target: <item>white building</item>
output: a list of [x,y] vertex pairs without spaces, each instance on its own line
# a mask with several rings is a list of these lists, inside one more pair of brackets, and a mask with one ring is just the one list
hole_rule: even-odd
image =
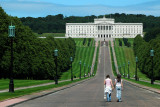
[[66,37],[79,38],[133,38],[139,34],[143,37],[143,23],[115,23],[115,20],[112,18],[108,18],[102,17],[104,18],[100,18],[94,19],[94,23],[66,23]]

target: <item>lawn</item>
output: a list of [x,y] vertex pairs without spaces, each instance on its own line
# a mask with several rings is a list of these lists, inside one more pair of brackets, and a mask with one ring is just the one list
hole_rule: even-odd
[[[124,72],[124,67],[125,69],[125,75],[127,78],[128,70],[128,61],[130,61],[129,68],[130,77],[133,79],[131,79],[123,78],[122,76],[122,78],[132,82],[136,82],[135,83],[150,87],[158,89],[160,89],[160,85],[155,84],[151,84],[147,82],[140,81],[136,81],[132,78],[134,78],[136,68],[135,55],[134,57],[133,46],[133,39],[129,39],[127,40],[131,43],[131,47],[128,47],[124,46],[124,43],[122,43],[122,46],[119,46],[119,42],[118,39],[115,39],[115,52],[118,65],[119,66],[121,66],[121,68],[119,68],[119,70],[123,76]],[[141,80],[151,81],[150,80],[146,75],[139,71],[139,69],[137,69],[138,77]],[[155,82],[159,82],[158,80]],[[122,65],[126,64],[125,65],[125,66]],[[113,67],[113,62],[112,65]]]
[[111,42],[109,40],[110,53],[111,57],[112,69],[114,75],[117,76],[117,72],[116,71],[114,59],[113,54],[113,50],[111,46]]
[[[84,71],[86,75],[87,74],[89,70],[90,73],[90,68],[92,64],[93,57],[95,48],[94,41],[95,43],[94,39],[91,39],[91,42],[89,46],[88,45],[88,38],[86,41],[85,45],[83,45],[83,38],[78,38],[74,39],[76,43],[76,53],[75,58],[72,64],[72,68],[73,76],[78,77],[80,76],[80,66],[79,62],[81,61],[81,75],[84,76]],[[63,73],[60,79],[60,80],[64,80],[72,78],[71,77],[71,69],[67,70],[69,71]],[[85,63],[85,67],[84,65]]]
[[[155,88],[156,89],[160,89],[160,85],[154,84],[149,83],[141,81],[136,81],[132,79],[129,79],[125,78],[126,80],[139,84],[149,87]],[[123,77],[123,79],[124,79],[124,78]]]
[[13,93],[6,92],[2,93],[0,93],[0,101],[1,101],[12,98],[19,97],[25,95],[31,94],[32,93],[39,92],[44,90],[53,89],[51,88],[61,87],[65,85],[71,84],[72,83],[77,82],[81,80],[88,79],[86,78],[82,78],[84,79],[79,79],[72,81],[68,81],[60,83],[57,85],[53,84],[51,85],[43,86],[32,88],[27,89],[17,90]]
[[[46,83],[55,82],[52,80],[14,80],[14,86],[15,88],[27,86],[37,85]],[[7,89],[9,88],[9,79],[1,79],[0,82],[0,90]]]
[[[125,47],[123,42],[122,44],[124,45],[121,46],[119,46],[119,42],[118,39],[115,39],[115,50],[117,62],[119,67],[121,66],[122,67],[118,69],[120,70],[123,75],[124,73],[124,67],[125,69],[125,76],[127,76],[128,72],[128,61],[130,62],[129,67],[130,77],[133,78],[135,74],[136,66],[135,58],[133,50],[133,39],[129,39],[127,40],[131,43],[131,47],[126,47],[126,45]],[[141,79],[150,80],[147,76],[139,71],[139,68],[138,71],[138,77]],[[124,65],[125,63],[125,67]]]
[[99,52],[100,46],[100,42],[98,42],[98,46],[97,49],[95,62],[93,74],[95,75],[97,71],[98,64]]

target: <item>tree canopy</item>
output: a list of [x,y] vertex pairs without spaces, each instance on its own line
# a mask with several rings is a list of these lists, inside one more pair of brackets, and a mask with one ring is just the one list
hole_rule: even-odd
[[158,79],[159,81],[160,77],[160,65],[159,67],[160,61],[160,53],[159,55],[160,51],[160,38],[156,39],[152,39],[148,41],[150,42],[146,42],[139,34],[134,40],[134,47],[133,47],[135,55],[138,57],[138,67],[140,71],[144,73],[150,78],[151,78],[152,66],[152,62],[151,58],[152,59],[150,55],[150,50],[153,49],[154,51],[153,63],[154,67],[153,70],[154,68],[153,72],[154,70],[154,79]]
[[[45,17],[40,17],[36,18],[30,17],[24,17],[20,18],[24,25],[26,25],[30,27],[34,32],[39,33],[65,33],[65,24],[68,23],[81,23],[94,22],[94,18],[102,18],[104,15],[95,16],[95,15],[81,17],[79,16],[72,16],[64,17],[64,15],[60,14],[56,15],[49,15]],[[123,14],[116,13],[115,14],[111,14],[105,15],[105,17],[110,18],[110,17],[115,19],[115,22],[130,23],[143,23],[143,27],[145,32],[152,28],[159,27],[160,23],[160,17],[151,16],[147,16],[142,14],[129,14],[121,13]]]
[[[58,58],[57,56],[58,62],[58,76],[60,76],[62,71],[63,72],[67,71],[70,67],[70,62],[69,58],[72,56],[73,57],[75,56],[76,46],[74,41],[72,38],[64,39],[55,39],[52,37],[48,37],[45,39],[37,38],[29,27],[23,25],[23,24],[19,18],[7,15],[1,7],[0,8],[0,49],[1,47],[0,54],[0,78],[9,78],[10,70],[9,72],[10,64],[10,56],[11,58],[10,51],[11,51],[10,44],[10,39],[8,36],[8,27],[12,21],[13,26],[14,24],[15,26],[15,36],[13,44],[14,56],[14,74],[14,78],[21,79],[54,79],[55,75],[55,70],[56,66],[55,65],[55,61],[54,50],[58,48]],[[64,18],[60,15],[56,16],[61,19],[63,19]]]

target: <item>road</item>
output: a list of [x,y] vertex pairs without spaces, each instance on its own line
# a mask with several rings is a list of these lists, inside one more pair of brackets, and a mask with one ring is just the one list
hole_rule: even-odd
[[[124,89],[122,92],[122,102],[116,102],[116,90],[113,91],[112,96],[112,102],[106,102],[106,100],[104,100],[104,77],[108,74],[110,75],[112,80],[114,81],[114,78],[111,69],[111,64],[108,46],[103,46],[103,44],[102,43],[100,50],[99,68],[98,69],[97,75],[93,78],[83,83],[67,89],[42,97],[29,101],[16,105],[16,107],[107,107],[105,106],[114,107],[159,107],[160,105],[160,95],[143,89],[138,88],[124,81]],[[105,44],[107,45],[107,41]]]

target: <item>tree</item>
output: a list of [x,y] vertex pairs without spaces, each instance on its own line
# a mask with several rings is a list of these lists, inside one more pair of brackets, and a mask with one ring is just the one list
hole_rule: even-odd
[[[12,17],[7,15],[3,10],[4,9],[0,8],[0,24],[3,26],[0,26],[0,41],[1,39],[0,46],[1,50],[0,51],[0,78],[9,78],[10,70],[9,72],[10,64],[10,40],[8,37],[8,27],[11,21],[16,27],[15,32],[16,38],[15,36],[13,44],[14,56],[14,78],[19,79],[54,79],[55,75],[55,64],[54,49],[58,49],[59,50],[58,61],[58,76],[60,76],[61,72],[65,72],[66,71],[70,68],[69,66],[70,62],[68,58],[71,56],[75,57],[76,46],[75,42],[72,38],[62,39],[55,39],[52,37],[48,37],[45,39],[41,39],[36,37],[36,36],[33,32],[29,27],[23,25],[21,21],[16,17]],[[42,25],[46,26],[43,18],[38,18],[38,20],[42,20],[41,23]],[[28,17],[28,23],[32,22],[35,18]],[[59,18],[63,19],[61,15],[58,15]],[[37,30],[41,30],[41,28]]]
[[119,46],[122,46],[122,42],[119,38]]
[[147,32],[144,37],[144,39],[147,43],[148,42],[152,39],[154,39],[159,36],[157,35],[160,35],[160,28],[153,28]]

